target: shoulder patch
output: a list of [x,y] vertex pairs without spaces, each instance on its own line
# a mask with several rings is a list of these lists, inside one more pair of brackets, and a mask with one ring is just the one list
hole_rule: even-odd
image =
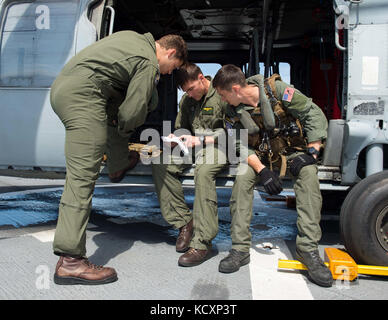
[[295,89],[291,87],[287,87],[284,92],[283,95],[282,100],[284,101],[291,102],[292,99],[295,91]]

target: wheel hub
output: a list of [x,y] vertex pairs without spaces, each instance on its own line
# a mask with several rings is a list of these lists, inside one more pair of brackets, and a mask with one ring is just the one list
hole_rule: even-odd
[[383,248],[387,251],[388,251],[388,206],[381,211],[377,217],[376,224],[376,235],[379,242]]

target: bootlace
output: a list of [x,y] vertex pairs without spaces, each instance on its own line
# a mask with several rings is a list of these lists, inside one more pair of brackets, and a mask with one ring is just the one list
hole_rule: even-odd
[[320,266],[324,266],[324,264],[320,256],[318,251],[313,251],[311,252],[312,262],[315,264]]
[[240,259],[240,255],[238,251],[234,249],[231,249],[230,252],[230,258],[234,261],[240,262],[239,261]]
[[312,258],[315,259],[320,260],[320,257],[317,251],[312,251],[311,254]]
[[84,262],[88,267],[98,270],[100,270],[104,267],[103,266],[99,265],[96,265],[92,263],[87,259],[85,257]]
[[186,226],[183,226],[179,233],[178,238],[179,239],[181,239],[184,235],[184,234],[187,230],[188,228],[188,224],[184,225]]
[[203,251],[198,249],[192,248],[190,248],[187,253],[188,254],[192,254],[196,256],[201,255],[201,251]]
[[178,239],[179,239],[183,238],[184,230],[183,228],[178,235]]

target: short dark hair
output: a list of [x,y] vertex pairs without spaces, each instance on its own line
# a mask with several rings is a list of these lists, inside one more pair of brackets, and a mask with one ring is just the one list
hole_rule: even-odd
[[179,60],[184,64],[187,62],[188,56],[187,44],[181,36],[172,34],[169,34],[162,37],[158,40],[155,41],[162,47],[166,49],[176,49],[175,57]]
[[201,70],[196,64],[192,63],[187,63],[182,67],[175,71],[175,77],[176,85],[180,88],[185,85],[188,81],[193,81],[197,80],[199,75],[203,74]]
[[246,85],[246,79],[244,74],[241,70],[241,69],[236,66],[231,64],[226,64],[228,65],[224,65],[220,70],[219,69],[213,80],[213,87],[216,88],[223,90],[230,91],[233,85],[237,84],[241,86],[241,87],[245,87]]

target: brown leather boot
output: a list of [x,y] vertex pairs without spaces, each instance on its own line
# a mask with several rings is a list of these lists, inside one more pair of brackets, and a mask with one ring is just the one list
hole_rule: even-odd
[[193,248],[189,248],[189,250],[179,258],[178,263],[178,265],[186,267],[196,266],[202,263],[208,259],[209,259],[211,254],[211,250],[202,250]]
[[116,183],[118,183],[124,178],[127,171],[132,169],[135,167],[139,160],[140,156],[138,152],[131,150],[129,153],[129,158],[128,156],[129,161],[130,161],[128,166],[122,170],[118,171],[108,175],[111,182]]
[[77,284],[90,285],[105,284],[113,282],[117,280],[117,274],[115,269],[108,267],[98,266],[91,263],[85,258],[76,258],[68,256],[61,256],[56,266],[56,270],[54,276],[54,283],[61,285],[72,285]]
[[187,251],[189,247],[189,244],[192,238],[193,234],[193,220],[192,220],[184,226],[180,228],[180,232],[177,239],[176,244],[176,251],[182,253]]

